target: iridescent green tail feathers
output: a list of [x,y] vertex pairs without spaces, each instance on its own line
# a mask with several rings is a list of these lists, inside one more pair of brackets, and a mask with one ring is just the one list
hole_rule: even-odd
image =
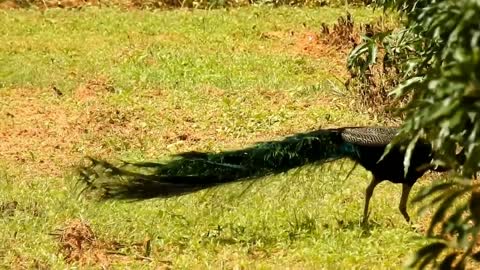
[[355,145],[346,140],[345,132],[346,128],[339,129],[327,129],[293,135],[282,140],[259,143],[248,148],[237,150],[214,153],[192,152],[181,153],[173,157],[170,161],[163,163],[125,163],[119,167],[105,161],[90,159],[91,164],[80,168],[81,180],[86,183],[87,189],[100,191],[103,198],[139,200],[152,198],[177,196],[228,183],[242,181],[259,179],[264,176],[281,173],[308,164],[329,161],[345,157],[353,157],[356,153]]

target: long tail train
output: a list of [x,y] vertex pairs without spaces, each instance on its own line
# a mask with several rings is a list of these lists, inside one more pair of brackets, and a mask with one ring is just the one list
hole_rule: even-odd
[[352,145],[344,140],[345,127],[339,129],[327,129],[293,135],[282,140],[259,143],[251,147],[244,149],[216,153],[188,152],[177,154],[171,161],[164,163],[126,163],[122,166],[116,166],[105,161],[91,159],[91,165],[80,168],[80,173],[82,181],[88,184],[86,188],[100,190],[104,199],[124,199],[139,200],[152,198],[177,196],[233,182],[257,179],[268,175],[281,173],[310,163],[330,161],[352,155],[357,150]]
[[[244,149],[215,153],[187,152],[176,155],[171,161],[164,163],[131,163],[118,167],[106,162],[92,159],[92,165],[80,168],[81,178],[89,189],[101,191],[103,198],[140,200],[149,198],[177,196],[216,186],[239,181],[256,180],[268,175],[282,173],[294,168],[314,163],[326,162],[342,158],[350,158],[372,173],[372,179],[366,190],[363,222],[367,222],[369,203],[376,185],[385,180],[402,184],[402,193],[399,206],[400,211],[406,220],[410,220],[407,210],[407,202],[412,186],[427,170],[444,171],[451,169],[447,166],[437,166],[433,163],[434,157],[431,144],[421,138],[409,154],[404,145],[396,144],[386,153],[387,146],[393,141],[398,132],[398,128],[382,127],[346,127],[336,129],[322,129],[306,133],[300,133],[278,141],[263,142]],[[460,161],[465,160],[463,150],[455,157]],[[404,163],[408,155],[409,166],[405,168]]]

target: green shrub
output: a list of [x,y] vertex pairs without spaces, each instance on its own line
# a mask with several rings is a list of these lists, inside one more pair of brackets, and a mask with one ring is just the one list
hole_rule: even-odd
[[[378,58],[378,44],[385,44],[390,47],[394,66],[398,68],[400,79],[392,94],[399,98],[411,97],[409,101],[402,109],[406,116],[399,139],[409,138],[411,142],[407,149],[411,149],[419,138],[426,138],[432,142],[438,163],[456,168],[459,175],[468,180],[480,170],[480,19],[480,2],[476,0],[440,0],[436,1],[418,0],[382,0],[377,2],[386,9],[396,10],[402,15],[404,28],[399,31],[383,33],[365,39],[363,44],[352,51],[348,64],[364,76]],[[423,268],[430,263],[443,269],[464,269],[468,261],[480,261],[480,254],[477,250],[480,227],[480,185],[467,180],[466,182],[446,183],[435,185],[423,191],[414,201],[426,201],[426,205],[436,207],[427,235],[436,240],[418,251],[410,266]],[[458,159],[458,149],[462,149],[462,154]]]

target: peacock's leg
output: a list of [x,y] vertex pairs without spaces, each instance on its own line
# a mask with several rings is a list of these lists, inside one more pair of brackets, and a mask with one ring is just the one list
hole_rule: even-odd
[[380,180],[376,177],[374,175],[371,182],[369,185],[366,190],[365,206],[364,209],[363,223],[366,223],[368,220],[368,213],[369,203],[372,196],[375,188],[382,180]]
[[402,214],[407,222],[411,221],[407,211],[407,204],[410,191],[411,191],[412,185],[408,184],[402,184],[402,193],[399,206],[399,209]]

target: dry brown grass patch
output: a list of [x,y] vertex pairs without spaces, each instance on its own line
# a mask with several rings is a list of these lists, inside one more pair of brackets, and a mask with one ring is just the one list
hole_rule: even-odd
[[0,9],[11,9],[28,8],[34,6],[40,9],[57,8],[79,8],[87,6],[96,6],[100,5],[100,1],[96,0],[4,0],[0,0]]
[[81,157],[87,154],[104,155],[116,150],[119,146],[109,140],[113,139],[124,140],[136,148],[147,132],[144,128],[143,113],[140,109],[130,108],[117,109],[105,102],[108,95],[104,94],[110,89],[109,84],[101,80],[93,80],[75,90],[72,98],[55,96],[50,89],[10,89],[1,93],[0,98],[5,102],[0,104],[0,115],[6,120],[0,122],[0,151],[5,162],[22,167],[23,171],[31,175],[62,175],[67,168],[75,165]]
[[[295,54],[305,55],[316,58],[326,59],[330,64],[327,71],[341,80],[345,80],[345,85],[358,99],[349,107],[362,113],[366,112],[374,116],[379,115],[388,116],[387,121],[393,120],[391,109],[403,105],[406,100],[398,101],[389,96],[389,92],[398,82],[398,69],[386,60],[385,52],[380,43],[377,59],[377,63],[369,67],[364,77],[360,78],[357,74],[347,69],[346,62],[351,50],[359,45],[362,41],[361,36],[371,37],[378,33],[387,31],[396,27],[390,22],[386,22],[386,18],[382,17],[372,23],[362,24],[356,24],[350,14],[338,18],[337,22],[330,27],[325,24],[322,25],[321,31],[308,31],[296,33],[292,32],[283,34],[283,38],[291,38],[290,46]],[[276,32],[264,34],[264,37],[274,39],[280,39],[281,35]]]
[[54,234],[58,237],[60,251],[64,256],[66,263],[78,263],[81,265],[100,265],[103,267],[107,267],[114,261],[123,260],[125,256],[120,256],[118,250],[124,246],[119,243],[114,241],[105,241],[98,238],[93,231],[88,223],[84,221],[76,219],[68,222],[60,231]]
[[[0,0],[0,9],[14,9],[36,7],[42,10],[54,8],[79,9],[88,6],[113,6],[128,9],[156,9],[179,8],[210,8],[212,3],[206,0],[195,1],[173,0],[112,0],[108,1],[94,0],[4,0]],[[246,6],[252,4],[251,2],[243,0],[236,0],[234,1],[227,1],[224,6]]]
[[11,0],[7,0],[5,1],[1,1],[0,4],[0,9],[6,10],[11,9],[15,9],[20,8],[20,7],[16,1]]
[[336,23],[330,28],[325,24],[322,25],[322,43],[327,44],[334,46],[338,49],[349,50],[357,45],[360,41],[360,33],[364,31],[362,31],[362,25],[356,27],[351,14],[347,13],[345,17],[342,16],[338,18]]
[[25,256],[18,254],[16,254],[7,268],[5,265],[0,265],[6,268],[3,269],[21,270],[30,269],[43,270],[47,270],[52,269],[51,265],[36,258],[29,258]]
[[[277,44],[273,46],[277,50],[290,52],[299,55],[304,55],[316,58],[329,58],[329,60],[334,60],[342,65],[345,65],[345,58],[349,50],[345,48],[340,49],[329,41],[331,37],[319,31],[309,30],[297,32],[292,31],[286,32],[266,32],[261,34],[261,38],[275,41]],[[268,51],[272,51],[272,47],[268,47]]]
[[281,51],[288,51],[294,54],[308,56],[313,58],[324,59],[330,63],[327,70],[333,74],[340,74],[341,78],[348,78],[348,71],[346,68],[346,59],[351,49],[357,45],[360,41],[360,35],[362,28],[354,25],[351,15],[348,14],[346,17],[339,17],[337,23],[330,27],[323,23],[321,30],[310,30],[298,32],[291,31],[287,32],[280,32],[278,31],[262,33],[260,38],[265,39],[272,40],[279,43],[277,49]]
[[336,23],[330,27],[323,23],[321,31],[315,32],[306,32],[299,38],[295,44],[297,51],[310,56],[317,57],[327,58],[329,63],[334,63],[328,66],[332,69],[332,73],[339,74],[341,78],[348,78],[348,71],[346,67],[346,60],[350,51],[359,44],[364,26],[360,25],[355,25],[351,15],[348,14],[344,17],[339,17]]
[[56,166],[55,162],[51,163],[49,162],[52,158],[56,160],[63,157],[65,150],[74,138],[67,136],[70,127],[68,115],[65,109],[59,103],[52,99],[50,92],[38,90],[26,89],[16,89],[3,92],[0,96],[6,102],[4,106],[0,107],[0,115],[7,116],[5,121],[0,122],[0,150],[5,160],[15,162],[16,164],[35,163],[39,166],[38,169],[48,171]]
[[[64,226],[52,234],[58,240],[59,252],[64,255],[64,260],[70,264],[76,264],[82,266],[100,266],[103,268],[107,268],[112,265],[122,265],[137,260],[148,262],[152,262],[151,256],[152,250],[152,244],[151,239],[147,238],[141,242],[130,244],[124,244],[117,241],[106,240],[96,234],[88,222],[84,220],[75,219],[66,222]],[[169,268],[171,261],[165,260],[154,261],[158,266]]]
[[93,101],[107,94],[107,95],[116,92],[112,82],[109,78],[105,77],[99,77],[88,81],[84,84],[81,85],[75,89],[73,94],[74,98],[80,102],[84,102]]
[[354,24],[350,14],[345,17],[340,17],[337,22],[331,28],[324,24],[322,26],[322,30],[317,32],[308,32],[302,33],[296,43],[296,47],[308,55],[317,56],[333,56],[334,59],[342,55],[344,65],[346,56],[348,55],[349,51],[359,43],[360,39],[360,30]]

